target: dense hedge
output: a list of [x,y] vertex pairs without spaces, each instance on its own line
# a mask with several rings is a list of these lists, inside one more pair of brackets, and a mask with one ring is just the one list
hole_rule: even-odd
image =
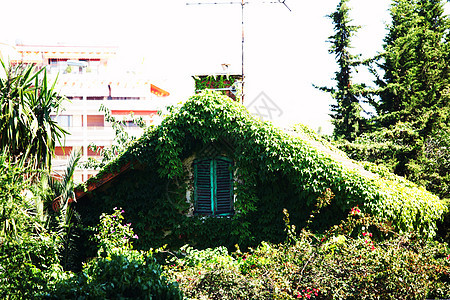
[[54,273],[61,270],[58,258],[59,251],[57,234],[53,234],[44,227],[47,219],[38,211],[35,198],[28,197],[32,183],[30,179],[30,169],[10,162],[10,153],[1,151],[0,156],[0,299],[33,299],[35,294],[45,291],[49,288],[48,284]]
[[410,124],[404,123],[398,123],[388,128],[384,128],[375,132],[363,134],[353,142],[342,140],[336,141],[336,146],[347,153],[352,159],[372,162],[385,167],[396,174],[403,176],[416,183],[424,186],[430,191],[442,198],[450,198],[450,127],[441,122],[435,131],[431,132],[427,132],[427,128],[421,130],[414,129]]
[[[264,242],[254,250],[247,253],[235,252],[230,254],[226,249],[222,247],[200,251],[189,247],[184,247],[177,253],[178,257],[171,258],[165,268],[168,277],[178,281],[186,299],[448,299],[450,295],[450,257],[447,245],[418,239],[412,235],[396,235],[380,240],[380,231],[366,228],[362,231],[340,232],[321,238],[303,230],[299,236],[292,236],[293,243],[273,244]],[[358,222],[357,218],[364,218],[356,214],[350,216],[349,222]]]
[[[149,130],[124,153],[102,170],[96,178],[92,178],[88,183],[96,180],[104,174],[118,170],[125,163],[130,162],[134,165],[131,170],[117,177],[115,181],[79,200],[77,208],[87,224],[97,220],[99,215],[115,206],[123,206],[127,212],[127,217],[135,226],[136,232],[144,238],[139,240],[138,247],[158,246],[167,243],[175,247],[187,243],[200,247],[224,245],[230,247],[237,243],[244,246],[255,245],[262,241],[281,242],[285,237],[282,212],[284,207],[290,211],[292,223],[303,226],[314,207],[315,200],[329,189],[334,195],[332,202],[314,221],[310,228],[322,231],[346,216],[351,207],[358,205],[364,211],[389,218],[400,232],[417,231],[422,235],[431,236],[435,235],[435,223],[442,215],[444,208],[437,197],[417,186],[400,178],[367,178],[355,170],[347,169],[327,155],[312,147],[305,141],[294,137],[267,123],[255,119],[244,107],[224,96],[208,92],[192,96],[185,104],[172,109],[160,126]],[[222,141],[231,146],[237,180],[235,186],[236,201],[235,206],[236,214],[230,218],[185,217],[190,204],[186,202],[186,191],[190,180],[183,161],[209,144]]]
[[48,299],[158,299],[177,300],[182,299],[182,295],[176,283],[167,281],[162,275],[162,269],[160,265],[156,263],[155,259],[150,255],[136,251],[119,248],[112,251],[103,257],[99,257],[87,263],[83,268],[82,272],[75,274],[63,274],[67,277],[59,280],[51,291],[43,298]]
[[122,209],[115,208],[112,214],[102,214],[99,222],[93,229],[95,233],[91,241],[97,241],[98,246],[96,257],[90,259],[84,263],[81,271],[77,273],[69,272],[58,272],[57,277],[52,283],[52,287],[39,298],[47,299],[154,299],[177,300],[184,299],[176,282],[168,280],[162,275],[163,270],[154,257],[152,251],[141,251],[133,250],[133,242],[140,237],[134,233],[130,223],[125,224]]

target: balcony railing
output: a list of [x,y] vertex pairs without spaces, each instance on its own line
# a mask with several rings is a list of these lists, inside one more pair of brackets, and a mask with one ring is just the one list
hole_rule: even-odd
[[[99,142],[112,141],[115,136],[115,130],[110,126],[100,127],[102,126],[89,126],[85,127],[76,126],[64,127],[63,128],[70,133],[65,138],[65,146],[78,145],[82,145],[83,141],[92,142]],[[138,137],[143,133],[143,129],[139,127],[125,127],[124,129],[129,135]]]

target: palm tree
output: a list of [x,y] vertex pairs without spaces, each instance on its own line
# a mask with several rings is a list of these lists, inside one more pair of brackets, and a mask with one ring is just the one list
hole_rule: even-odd
[[50,169],[51,165],[51,159],[57,141],[61,142],[61,139],[67,132],[51,119],[50,114],[60,112],[62,99],[54,92],[55,83],[49,87],[47,80],[46,70],[42,69],[36,72],[33,66],[7,66],[0,60],[5,74],[4,78],[0,78],[0,150],[6,150],[10,153],[13,164],[21,158],[25,158],[27,166],[37,169]]
[[23,160],[18,161],[16,164],[11,164],[9,160],[10,154],[6,151],[4,152],[0,152],[0,247],[6,240],[21,241],[21,235],[24,231],[28,231],[31,233],[35,223],[33,217],[29,212],[31,207],[25,199],[23,191],[25,190],[29,182],[23,175],[27,171],[23,166]]
[[72,230],[74,223],[72,219],[74,211],[71,205],[76,199],[74,190],[76,185],[73,179],[74,172],[81,157],[81,151],[72,151],[70,155],[64,175],[60,178],[47,175],[41,181],[44,187],[48,187],[50,199],[52,203],[51,207],[54,212],[50,214],[55,217],[51,225],[56,228],[51,228],[52,231],[56,231],[60,244],[60,256],[61,264],[65,269],[71,262],[71,253],[73,249],[73,234]]

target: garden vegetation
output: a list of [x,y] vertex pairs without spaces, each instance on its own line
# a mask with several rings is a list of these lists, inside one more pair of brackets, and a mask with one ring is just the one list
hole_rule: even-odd
[[[62,181],[53,182],[46,169],[37,170],[26,164],[26,158],[12,161],[5,148],[0,161],[1,209],[0,262],[0,295],[7,299],[127,299],[178,299],[184,298],[249,299],[259,298],[282,299],[301,298],[334,299],[383,297],[395,299],[402,298],[449,297],[449,250],[447,245],[432,241],[434,225],[443,210],[438,199],[419,187],[387,172],[376,171],[385,178],[367,178],[355,171],[346,170],[326,155],[311,148],[306,141],[294,138],[268,124],[255,120],[243,107],[220,95],[212,93],[202,93],[194,96],[182,106],[173,109],[161,126],[150,129],[125,152],[101,171],[114,170],[122,159],[150,159],[159,165],[157,180],[163,180],[165,174],[170,180],[184,175],[182,159],[175,154],[186,151],[173,146],[183,144],[180,138],[214,140],[219,132],[230,139],[237,133],[236,140],[247,140],[264,163],[255,170],[252,158],[235,156],[236,162],[252,181],[252,172],[259,174],[260,180],[270,180],[273,171],[304,179],[293,181],[313,197],[307,206],[308,216],[301,222],[293,221],[291,211],[285,210],[271,217],[282,224],[280,228],[256,223],[262,233],[238,224],[260,219],[255,215],[251,218],[251,204],[260,207],[265,198],[251,197],[251,203],[237,202],[238,213],[232,218],[186,218],[183,224],[182,213],[172,220],[166,213],[166,219],[197,231],[195,242],[205,250],[198,250],[187,245],[176,249],[168,236],[167,241],[172,247],[159,247],[164,240],[148,239],[149,232],[141,229],[137,212],[108,207],[91,226],[83,223],[83,210],[73,210],[74,186],[71,177],[78,155],[73,155]],[[236,244],[206,248],[218,241],[206,235],[226,223],[237,226]],[[346,216],[334,220],[335,225],[321,230],[316,221],[331,219],[327,210],[335,206]],[[80,251],[76,243],[81,237],[95,248],[91,256],[79,265]],[[146,145],[162,140],[173,147],[162,147],[156,152],[143,151]],[[398,205],[404,205],[397,209],[413,214],[389,214]],[[236,191],[249,191],[253,187],[244,184]],[[251,155],[250,148],[237,144],[240,150]],[[273,227],[281,238],[270,240]],[[378,211],[369,204],[371,198],[381,207]],[[289,156],[289,146],[296,150],[297,156]],[[177,128],[193,128],[188,135]],[[188,123],[198,123],[204,126],[187,127]],[[163,221],[153,216],[155,224]],[[418,201],[409,201],[410,194]],[[270,204],[276,199],[270,194]],[[144,201],[135,204],[146,205]]]
[[[336,75],[337,88],[320,88],[331,93],[336,101],[332,108],[335,131],[330,143],[300,124],[295,132],[310,138],[299,138],[252,117],[244,107],[219,94],[206,92],[194,95],[182,105],[172,108],[160,126],[148,128],[140,139],[119,136],[120,144],[105,152],[105,158],[96,165],[102,168],[99,175],[77,189],[86,189],[86,185],[130,162],[131,170],[119,176],[120,183],[93,192],[76,202],[73,174],[80,156],[73,152],[65,172],[58,180],[51,176],[51,159],[56,143],[68,134],[51,119],[50,113],[58,113],[62,99],[47,81],[45,70],[35,71],[33,67],[4,67],[0,83],[0,298],[5,299],[433,299],[450,298],[450,264],[449,231],[442,220],[448,210],[449,148],[449,22],[440,0],[394,0],[390,9],[392,20],[380,56],[362,61],[350,54],[350,39],[358,27],[350,24],[348,1],[342,0],[330,16],[335,26],[330,52],[337,56],[339,70]],[[225,146],[233,161],[235,204],[235,215],[226,217],[186,216],[192,203],[186,202],[186,191],[193,188],[185,160],[211,144]],[[314,147],[313,141],[332,151],[342,150],[370,173],[344,167],[328,154]],[[361,65],[371,66],[376,78],[374,88],[352,83],[352,70]],[[364,119],[360,100],[374,107],[376,115]],[[384,72],[377,76],[376,68]],[[120,124],[115,127],[120,135]]]
[[[120,175],[113,185],[93,191],[78,201],[77,208],[85,224],[93,226],[104,209],[122,206],[128,213],[138,235],[142,237],[138,242],[138,247],[147,248],[168,244],[172,247],[188,243],[197,247],[225,246],[229,248],[237,244],[244,248],[256,245],[262,241],[281,242],[285,239],[282,209],[287,208],[290,212],[293,225],[303,227],[313,209],[316,199],[328,193],[333,193],[332,203],[311,223],[311,228],[320,232],[343,219],[351,208],[357,205],[365,212],[389,220],[399,233],[414,231],[424,237],[433,237],[436,232],[436,221],[442,217],[445,207],[437,197],[420,187],[397,176],[376,172],[373,166],[373,176],[364,175],[360,171],[348,169],[328,155],[314,148],[306,141],[288,134],[267,123],[257,120],[241,105],[224,96],[209,92],[205,92],[193,96],[181,106],[173,108],[171,113],[165,117],[161,125],[148,130],[123,153],[101,170],[97,176],[87,181],[87,185],[129,163],[136,166],[128,172]],[[229,155],[234,161],[234,171],[238,179],[234,183],[235,202],[234,207],[236,212],[232,217],[218,218],[206,218],[201,215],[188,216],[187,211],[195,204],[186,200],[186,191],[191,184],[189,172],[184,162],[207,145],[225,139],[230,149]]]

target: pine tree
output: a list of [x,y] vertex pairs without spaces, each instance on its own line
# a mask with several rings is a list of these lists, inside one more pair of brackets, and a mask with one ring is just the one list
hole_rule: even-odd
[[333,21],[335,34],[327,39],[332,45],[328,52],[335,55],[339,69],[335,74],[336,88],[320,87],[315,87],[327,92],[331,93],[332,97],[336,100],[336,104],[331,104],[331,112],[332,122],[334,126],[334,133],[335,138],[344,138],[350,141],[354,140],[359,134],[364,120],[361,116],[361,108],[358,97],[362,92],[363,85],[352,84],[352,70],[359,64],[358,60],[359,56],[350,54],[351,42],[351,38],[358,30],[359,26],[350,25],[351,20],[349,16],[350,9],[347,4],[348,0],[341,0],[339,3],[335,12],[327,16]]
[[[378,100],[373,103],[378,115],[370,120],[371,130],[349,147],[353,149],[365,149],[358,158],[387,164],[395,173],[425,186],[431,191],[442,197],[448,197],[450,189],[449,165],[447,159],[450,131],[450,18],[443,12],[444,0],[393,0],[390,10],[392,20],[383,44],[384,51],[376,59],[382,75],[376,77]],[[364,140],[374,140],[377,144],[364,144]]]
[[448,107],[449,74],[449,67],[448,62],[450,58],[449,43],[449,19],[444,13],[442,0],[394,0],[390,10],[393,23],[388,28],[389,32],[384,41],[384,52],[379,56],[383,61],[378,65],[384,73],[383,78],[378,78],[376,82],[379,87],[380,100],[376,108],[379,117],[374,121],[377,125],[385,127],[401,122],[412,123],[414,128],[420,130],[424,128],[435,110]]

